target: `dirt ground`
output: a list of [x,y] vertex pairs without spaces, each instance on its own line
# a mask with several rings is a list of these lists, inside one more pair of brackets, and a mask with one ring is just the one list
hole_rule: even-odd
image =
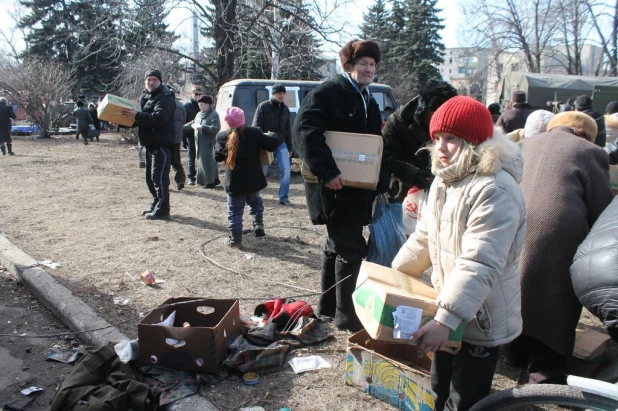
[[[137,314],[147,312],[171,296],[186,296],[241,299],[241,314],[251,314],[256,304],[266,298],[308,294],[319,290],[319,257],[325,228],[312,226],[307,216],[302,179],[298,174],[293,175],[290,196],[293,207],[278,206],[278,179],[272,176],[264,192],[266,237],[257,239],[248,234],[243,237],[244,250],[229,249],[222,244],[227,230],[226,197],[221,187],[212,190],[188,185],[180,192],[171,184],[172,221],[147,221],[140,214],[151,199],[144,180],[144,170],[139,168],[135,147],[121,142],[116,134],[103,134],[100,141],[85,145],[69,135],[46,140],[16,137],[13,146],[16,156],[0,157],[0,230],[15,244],[37,260],[52,259],[62,266],[49,272],[111,323],[134,319],[119,326],[128,336],[137,337]],[[331,369],[297,376],[288,368],[277,374],[263,376],[259,385],[246,387],[233,377],[207,391],[206,396],[223,411],[258,405],[268,410],[288,407],[294,410],[387,410],[391,407],[343,383],[345,356],[347,334],[334,330],[337,338],[325,346],[338,352],[320,354],[333,365]],[[500,364],[494,386],[498,389],[510,387],[523,378],[518,371]],[[161,286],[147,287],[138,278],[146,270],[154,272],[157,279],[166,280]],[[207,258],[238,273],[230,273],[212,264]],[[114,304],[114,297],[130,300],[126,305]],[[250,217],[245,212],[245,228],[250,228]],[[586,320],[593,327],[600,326],[594,318]],[[305,297],[306,302],[317,303],[317,297]]]

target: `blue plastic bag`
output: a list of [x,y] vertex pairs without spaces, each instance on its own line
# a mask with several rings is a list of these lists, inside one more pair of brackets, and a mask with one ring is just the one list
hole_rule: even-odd
[[373,221],[369,228],[370,232],[367,261],[378,264],[383,266],[390,267],[392,262],[399,250],[406,241],[406,236],[403,227],[403,219],[401,203],[389,203],[384,194],[377,195],[373,217]]

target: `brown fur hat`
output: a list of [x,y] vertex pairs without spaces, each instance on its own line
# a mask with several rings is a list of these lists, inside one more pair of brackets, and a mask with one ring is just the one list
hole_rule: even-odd
[[381,56],[380,48],[377,42],[370,40],[363,41],[358,39],[354,39],[347,42],[339,52],[340,61],[343,68],[347,64],[353,64],[358,58],[365,57],[371,57],[375,60],[376,64],[380,62]]
[[589,141],[594,143],[596,139],[598,128],[595,120],[591,117],[584,113],[573,111],[559,113],[548,122],[547,131],[551,131],[552,128],[561,126],[565,126],[577,131],[581,131]]

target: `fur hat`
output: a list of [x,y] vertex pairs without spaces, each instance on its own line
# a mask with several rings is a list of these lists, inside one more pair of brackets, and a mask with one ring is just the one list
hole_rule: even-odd
[[457,96],[450,99],[440,106],[432,116],[429,129],[432,140],[435,140],[434,133],[441,131],[446,132],[458,137],[474,145],[478,145],[492,137],[494,131],[492,118],[490,112],[483,104],[472,98],[464,96]]
[[286,93],[286,89],[284,85],[279,83],[273,85],[271,92],[272,96],[273,95],[277,93],[282,93],[280,92]]
[[198,99],[198,103],[205,103],[211,105],[213,104],[213,100],[211,96],[207,95],[203,95]]
[[560,113],[553,117],[547,126],[547,131],[551,131],[555,127],[563,126],[568,127],[577,131],[581,131],[589,141],[594,142],[596,139],[598,128],[594,119],[586,114],[575,111],[566,112]]
[[243,110],[237,107],[229,107],[225,112],[224,120],[230,129],[241,128],[245,123],[245,115]]
[[458,95],[457,90],[450,84],[445,81],[436,79],[430,79],[423,87],[420,91],[419,96],[419,102],[413,117],[417,124],[423,124],[426,112],[430,110],[435,112],[442,104],[451,98]]
[[145,74],[145,78],[152,76],[156,77],[157,78],[162,82],[162,75],[160,71],[155,69],[148,69]]
[[575,108],[578,110],[582,110],[591,109],[592,107],[592,100],[589,96],[584,95],[578,96],[575,102]]
[[528,116],[525,125],[524,130],[524,134],[525,138],[527,138],[543,133],[547,131],[547,126],[550,120],[556,115],[546,110],[536,110]]
[[606,114],[613,114],[618,112],[618,101],[613,101],[609,103],[608,104],[606,107]]
[[526,93],[522,91],[515,91],[512,93],[512,97],[511,101],[514,103],[525,103],[526,101]]
[[377,65],[381,59],[381,53],[380,48],[377,42],[369,40],[362,41],[358,39],[354,39],[347,42],[339,52],[339,56],[341,64],[345,68],[346,64],[353,64],[358,59],[362,57],[370,57],[374,59]]

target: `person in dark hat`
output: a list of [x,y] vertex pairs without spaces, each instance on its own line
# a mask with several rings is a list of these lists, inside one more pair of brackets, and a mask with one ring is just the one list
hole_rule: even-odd
[[[321,291],[331,290],[321,295],[318,305],[318,315],[333,317],[336,327],[353,331],[363,328],[355,312],[352,297],[362,260],[366,257],[368,250],[367,243],[363,236],[363,227],[371,222],[373,202],[376,196],[376,191],[347,187],[324,136],[325,130],[380,135],[382,122],[379,106],[367,87],[373,82],[377,65],[381,60],[380,47],[376,42],[355,39],[346,43],[339,53],[340,59],[344,72],[314,88],[304,99],[294,122],[292,133],[295,150],[308,168],[317,177],[318,183],[305,183],[307,206],[312,224],[326,224],[327,238],[324,246],[321,264]],[[383,157],[377,191],[384,192],[388,189],[389,174]]]
[[[189,185],[195,185],[197,172],[196,165],[196,153],[195,130],[190,127],[184,127],[183,132],[183,145],[187,150],[187,176],[189,180]],[[198,101],[203,95],[201,87],[195,84],[191,89],[191,99],[183,105],[186,113],[186,122],[192,122],[200,111]]]
[[93,120],[88,109],[85,106],[84,101],[80,99],[76,103],[77,108],[74,110],[73,114],[76,118],[77,127],[77,131],[78,135],[82,137],[84,141],[84,145],[88,145],[88,131],[91,124],[93,124]]
[[487,107],[492,116],[492,120],[494,124],[496,123],[501,114],[501,108],[499,104],[497,103],[492,103],[487,106]]
[[594,110],[593,103],[592,99],[588,96],[582,95],[578,96],[575,102],[575,110],[586,114],[595,120],[598,129],[596,138],[593,143],[602,148],[606,145],[606,131],[605,122],[603,114],[598,112]]
[[501,127],[506,134],[513,132],[515,130],[524,128],[527,118],[534,110],[526,101],[526,93],[522,91],[513,91],[512,98],[513,107],[510,109],[503,112],[496,122],[496,126]]
[[213,148],[215,144],[215,139],[217,134],[221,128],[220,118],[213,105],[213,100],[211,96],[207,95],[202,95],[198,100],[199,111],[192,122],[186,123],[185,128],[189,127],[195,129],[196,162],[197,166],[196,183],[208,189],[213,189],[218,186],[221,182],[218,176],[218,166],[213,157]]
[[11,105],[9,105],[7,99],[4,97],[0,97],[0,149],[3,156],[7,154],[7,148],[9,156],[15,154],[12,149],[12,140],[11,131],[13,122],[16,118],[16,115]]
[[[278,148],[274,153],[280,172],[279,204],[289,206],[293,204],[288,199],[289,193],[291,170],[291,166],[290,159],[293,153],[292,146],[290,115],[289,109],[284,102],[286,91],[286,87],[282,84],[278,83],[273,86],[271,91],[272,97],[270,100],[262,102],[258,107],[254,116],[252,126],[261,128],[264,133],[273,132],[279,136],[281,143]],[[270,166],[266,165],[262,168],[266,176]]]
[[175,95],[169,88],[162,83],[162,73],[158,70],[152,69],[145,72],[145,89],[140,99],[141,111],[130,109],[123,109],[122,114],[126,117],[135,119],[134,127],[138,127],[139,143],[146,148],[146,182],[152,197],[150,207],[142,212],[146,219],[152,220],[163,219],[170,219],[169,185],[170,181],[169,177],[171,162],[172,146],[175,140],[175,133],[173,120],[176,108]]
[[413,186],[423,189],[428,189],[433,179],[430,169],[431,164],[429,151],[419,151],[419,149],[430,142],[429,131],[429,126],[432,115],[444,102],[457,95],[456,89],[451,85],[443,80],[431,79],[422,88],[419,94],[400,108],[388,118],[383,130],[385,145],[384,154],[387,160],[392,175],[389,190],[389,201],[394,202],[402,202],[406,196],[409,189]]

